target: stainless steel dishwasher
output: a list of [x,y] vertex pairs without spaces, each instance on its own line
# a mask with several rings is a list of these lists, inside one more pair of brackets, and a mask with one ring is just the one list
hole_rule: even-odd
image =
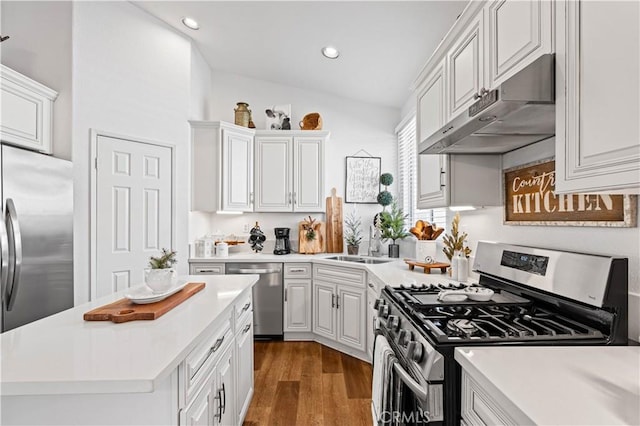
[[253,298],[254,336],[259,339],[274,338],[283,338],[283,284],[282,263],[226,263],[226,274],[257,274],[261,276],[253,288]]

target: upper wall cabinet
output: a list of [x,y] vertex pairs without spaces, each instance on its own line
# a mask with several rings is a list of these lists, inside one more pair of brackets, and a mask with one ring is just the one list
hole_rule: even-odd
[[487,71],[487,86],[494,88],[530,63],[539,56],[553,51],[552,38],[552,2],[547,0],[518,1],[514,0],[496,0],[489,3],[485,8],[485,18],[487,22],[487,36],[488,52],[486,65]]
[[255,189],[256,193],[255,212],[324,212],[324,145],[330,134],[326,131],[258,131],[255,137]]
[[475,101],[476,96],[484,85],[484,15],[482,9],[454,44],[447,56],[447,72],[449,117],[455,116],[462,112]]
[[1,84],[0,135],[1,141],[46,153],[52,153],[52,126],[53,104],[58,94],[45,86],[3,65],[0,65]]
[[192,143],[192,182],[191,209],[210,212],[221,211],[246,212],[253,211],[253,160],[254,156],[253,145],[253,130],[223,122],[213,122],[191,121]]
[[446,112],[445,95],[445,61],[443,60],[439,64],[425,80],[423,84],[418,90],[417,118],[419,116],[417,132],[420,142],[430,136],[441,128],[445,123]]
[[581,192],[613,192],[640,193],[640,132],[638,123],[640,115],[639,99],[640,87],[640,3],[636,1],[557,1],[555,6],[556,16],[556,94],[556,193]]

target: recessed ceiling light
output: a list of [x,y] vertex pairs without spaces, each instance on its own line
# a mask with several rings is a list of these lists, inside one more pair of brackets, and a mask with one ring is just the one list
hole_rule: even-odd
[[193,19],[189,17],[185,17],[182,19],[182,23],[187,27],[193,30],[198,30],[199,28],[199,24]]
[[340,53],[335,47],[331,46],[325,46],[327,47],[323,47],[321,51],[324,56],[330,59],[337,59],[340,54]]

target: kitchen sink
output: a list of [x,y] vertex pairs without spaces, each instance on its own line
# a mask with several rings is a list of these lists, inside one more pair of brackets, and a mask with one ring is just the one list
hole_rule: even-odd
[[340,256],[327,257],[326,260],[333,260],[349,262],[368,264],[380,264],[387,263],[392,261],[392,259],[382,259],[368,258],[357,256],[348,256],[338,255]]

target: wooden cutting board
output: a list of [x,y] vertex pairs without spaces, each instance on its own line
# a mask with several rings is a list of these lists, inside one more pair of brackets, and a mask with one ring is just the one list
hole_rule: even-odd
[[326,227],[324,222],[316,221],[314,224],[314,229],[316,232],[316,238],[310,241],[306,239],[306,232],[302,225],[306,222],[299,222],[298,233],[299,237],[298,241],[299,243],[298,252],[301,254],[313,254],[325,252],[326,245],[325,240]]
[[326,253],[343,253],[343,219],[342,198],[336,195],[336,188],[332,188],[331,192],[331,196],[326,198]]
[[155,320],[170,310],[174,308],[201,290],[205,287],[205,283],[188,283],[183,289],[161,301],[147,304],[136,304],[125,298],[119,300],[115,302],[97,308],[85,313],[83,317],[85,321],[111,321],[115,323],[120,323],[138,320]]
[[443,273],[447,273],[447,268],[451,265],[447,263],[427,263],[419,262],[415,260],[408,259],[404,259],[405,263],[409,264],[409,270],[414,270],[415,266],[424,268],[423,272],[426,274],[430,273],[432,269],[439,269]]

